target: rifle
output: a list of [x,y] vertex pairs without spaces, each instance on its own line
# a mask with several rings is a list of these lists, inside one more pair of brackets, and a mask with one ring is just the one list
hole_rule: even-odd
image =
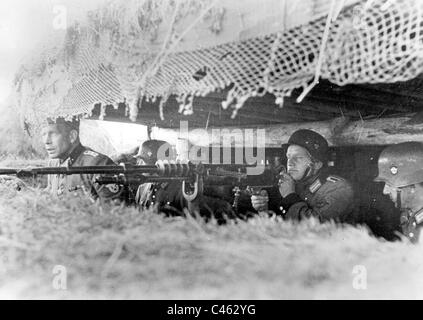
[[[245,170],[253,165],[212,164],[194,164],[190,162],[187,164],[175,162],[164,162],[158,161],[156,164],[157,169],[156,176],[132,174],[122,174],[111,176],[101,176],[95,180],[100,184],[138,185],[149,182],[164,182],[177,180],[182,182],[182,192],[185,199],[191,202],[195,200],[199,194],[203,194],[204,190],[204,185],[223,185],[233,187],[234,197],[232,207],[237,211],[240,195],[243,190],[250,195],[259,194],[262,189],[271,188],[277,186],[279,179],[280,172],[287,170],[282,164],[276,167],[267,166],[262,174],[258,175],[248,175]],[[143,166],[132,166],[133,169]],[[191,192],[187,191],[190,185]]]
[[191,162],[179,162],[159,161],[154,165],[132,165],[123,163],[119,165],[108,166],[58,167],[44,167],[17,169],[9,168],[0,168],[0,175],[15,175],[19,178],[55,174],[63,175],[86,174],[91,174],[100,175],[95,178],[95,183],[102,184],[139,185],[144,183],[153,182],[182,181],[182,192],[185,199],[192,202],[204,191],[204,184],[213,185],[224,185],[233,187],[235,193],[233,207],[237,207],[238,199],[242,189],[252,194],[264,188],[269,188],[277,185],[278,177],[281,167],[273,168],[266,168],[262,175],[247,175],[246,168],[255,166],[246,164],[241,165],[225,164],[195,164]]

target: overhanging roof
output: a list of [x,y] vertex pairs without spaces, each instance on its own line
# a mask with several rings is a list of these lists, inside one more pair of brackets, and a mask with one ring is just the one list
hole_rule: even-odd
[[[212,93],[204,97],[195,97],[193,104],[194,113],[190,115],[183,115],[178,112],[179,106],[174,96],[170,97],[164,107],[164,120],[160,120],[159,99],[155,103],[143,101],[135,123],[166,128],[179,128],[179,121],[188,121],[191,127],[217,127],[266,125],[327,120],[342,116],[347,116],[353,120],[367,119],[420,112],[423,104],[423,75],[408,81],[391,84],[367,84],[338,86],[326,80],[321,81],[307,96],[301,103],[297,103],[296,99],[302,90],[295,90],[290,97],[285,98],[282,108],[274,103],[275,99],[270,93],[262,97],[253,97],[248,99],[238,113],[235,119],[231,119],[232,111],[222,109],[221,104],[225,99],[228,90]],[[104,120],[126,122],[132,122],[125,114],[126,105],[122,104],[116,109],[111,105],[106,107]],[[100,115],[100,108],[97,104],[93,111],[92,119],[97,119]]]

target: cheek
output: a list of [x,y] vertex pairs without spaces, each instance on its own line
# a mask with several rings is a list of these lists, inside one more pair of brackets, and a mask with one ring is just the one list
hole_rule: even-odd
[[57,146],[55,147],[60,146],[60,140],[58,136],[53,135],[50,139],[52,145]]
[[296,168],[299,172],[300,174],[304,174],[306,169],[307,169],[308,165],[307,167],[307,164],[303,163],[298,163],[300,164],[297,164]]
[[60,147],[66,148],[69,144],[69,142],[67,138],[62,135],[57,135],[59,136],[56,136],[55,140],[55,144]]
[[298,180],[302,179],[303,176],[305,172],[305,169],[301,166],[297,166],[296,169],[297,171],[291,173],[291,175],[294,180]]
[[410,190],[405,191],[407,192],[403,192],[402,199],[404,203],[409,204],[414,203],[416,196],[415,192],[410,192]]

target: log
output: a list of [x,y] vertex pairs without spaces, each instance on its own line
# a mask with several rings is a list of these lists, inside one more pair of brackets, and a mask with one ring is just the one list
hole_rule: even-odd
[[231,146],[255,147],[262,136],[264,135],[265,146],[269,148],[276,148],[287,142],[291,134],[298,129],[308,129],[313,130],[319,133],[327,139],[330,146],[355,146],[386,145],[409,141],[423,141],[423,122],[412,121],[416,118],[416,114],[389,118],[381,118],[368,120],[350,121],[349,118],[342,117],[327,121],[321,121],[250,127],[234,127],[199,129],[189,129],[188,122],[182,123],[180,130],[174,129],[154,128],[152,134],[153,138],[166,140],[175,145],[186,140],[191,144],[199,146],[218,145],[223,146],[224,141],[222,135],[227,139],[232,136],[235,141]]

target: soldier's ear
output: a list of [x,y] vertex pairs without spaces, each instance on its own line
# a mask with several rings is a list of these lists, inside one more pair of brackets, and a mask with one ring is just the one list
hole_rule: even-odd
[[71,130],[69,133],[70,142],[73,144],[73,143],[77,142],[79,134],[77,130]]

